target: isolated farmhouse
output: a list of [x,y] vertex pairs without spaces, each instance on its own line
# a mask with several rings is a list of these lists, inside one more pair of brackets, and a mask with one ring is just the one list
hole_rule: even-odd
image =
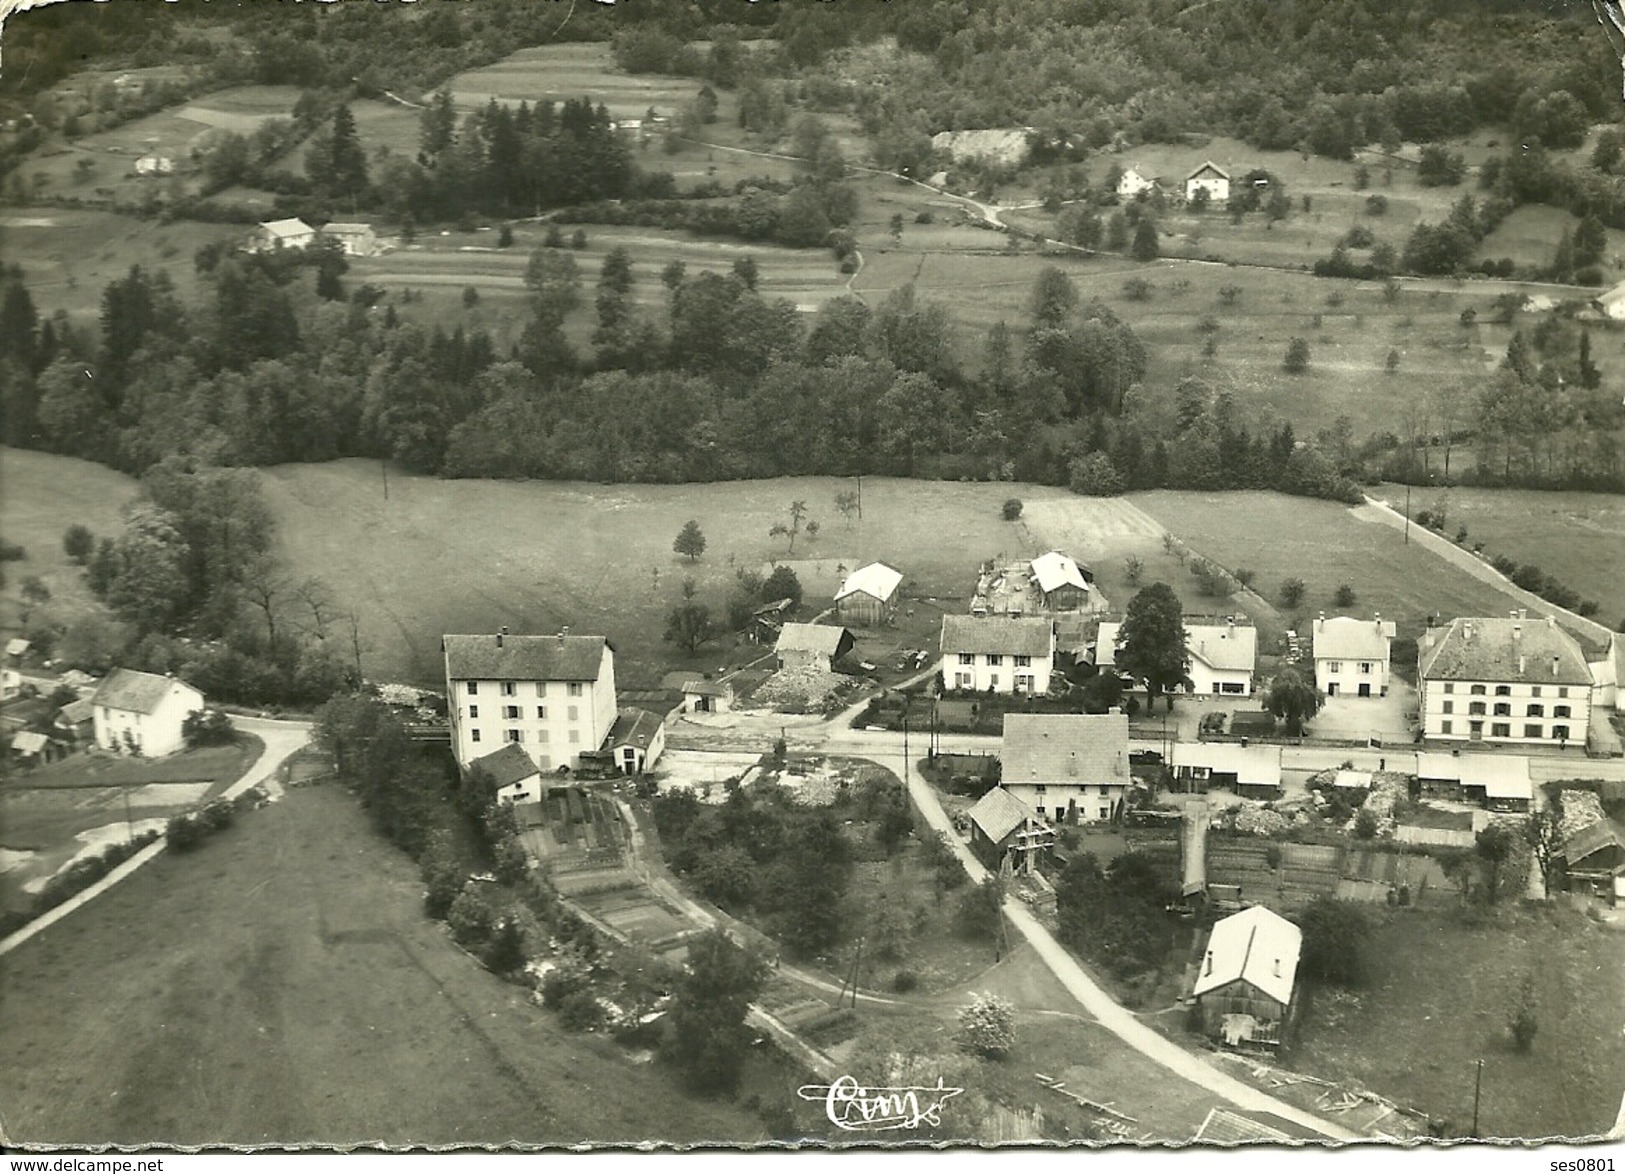
[[1312,625],[1315,685],[1320,694],[1328,696],[1381,697],[1388,694],[1392,643],[1397,631],[1394,622],[1382,620],[1379,614],[1369,621],[1348,617],[1326,618],[1322,612]]
[[1054,624],[1047,617],[1011,618],[944,615],[941,635],[942,675],[946,689],[1002,693],[1045,693],[1049,690],[1055,647]]
[[1005,714],[1001,754],[1001,786],[1030,807],[1042,818],[1089,823],[1108,822],[1118,814],[1131,781],[1128,757],[1128,717],[1119,711],[1101,715],[1071,714]]
[[898,589],[903,577],[900,572],[882,563],[875,562],[866,565],[850,573],[835,596],[838,617],[845,624],[874,627],[890,623],[895,616],[898,599]]
[[319,238],[336,241],[346,255],[371,256],[378,251],[378,243],[374,229],[370,224],[355,222],[330,222],[319,230]]
[[1184,195],[1188,202],[1196,199],[1198,192],[1205,191],[1209,200],[1216,205],[1224,204],[1228,201],[1230,193],[1230,179],[1229,174],[1210,161],[1206,161],[1186,177]]
[[603,636],[511,635],[505,630],[492,635],[445,635],[442,640],[453,751],[458,762],[464,766],[507,743],[519,744],[540,770],[581,766],[581,754],[594,754],[604,745],[617,716],[613,647]]
[[1295,1010],[1295,980],[1302,940],[1301,929],[1264,906],[1255,906],[1222,919],[1214,925],[1193,991],[1198,1007],[1203,1033],[1215,1041],[1233,1047],[1278,1047]]
[[315,230],[297,217],[260,223],[250,241],[250,249],[260,252],[271,252],[281,248],[306,248],[315,238]]
[[1419,642],[1420,711],[1424,738],[1450,742],[1483,742],[1508,745],[1585,746],[1590,713],[1593,674],[1579,645],[1549,617],[1529,620],[1521,610],[1508,618],[1457,618],[1445,627],[1428,629]]
[[1158,181],[1157,177],[1144,174],[1137,167],[1129,167],[1118,180],[1116,191],[1120,199],[1131,199],[1142,193],[1148,193],[1156,188]]
[[174,677],[116,668],[105,678],[92,697],[92,719],[96,745],[106,750],[135,753],[148,757],[161,757],[184,747],[183,723],[190,714],[206,708],[203,692]]

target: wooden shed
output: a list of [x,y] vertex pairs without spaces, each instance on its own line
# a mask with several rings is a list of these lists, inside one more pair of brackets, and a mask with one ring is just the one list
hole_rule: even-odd
[[1228,1047],[1278,1049],[1296,1010],[1295,979],[1302,939],[1300,928],[1263,906],[1254,906],[1219,921],[1213,927],[1193,991],[1197,1003],[1202,1033],[1218,1043]]
[[993,787],[968,812],[972,851],[985,866],[996,872],[1027,873],[1054,842],[1054,830],[1023,802],[1001,787]]
[[838,616],[843,623],[864,626],[880,626],[890,623],[895,616],[898,598],[898,589],[903,577],[900,572],[882,563],[876,562],[865,565],[848,575],[835,597]]

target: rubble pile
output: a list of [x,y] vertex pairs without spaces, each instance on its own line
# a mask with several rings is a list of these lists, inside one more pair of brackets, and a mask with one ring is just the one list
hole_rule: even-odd
[[1245,804],[1235,812],[1235,829],[1238,833],[1266,837],[1272,836],[1284,831],[1290,826],[1292,821],[1282,813],[1266,808]]
[[1560,838],[1565,841],[1577,832],[1606,818],[1598,796],[1591,792],[1564,789],[1560,796],[1562,815],[1560,827]]
[[1377,836],[1393,836],[1397,823],[1395,808],[1409,795],[1406,776],[1384,773],[1373,774],[1372,787],[1360,809],[1346,822],[1344,830],[1352,832],[1359,817],[1359,811],[1370,810],[1377,819]]
[[751,705],[781,707],[792,706],[805,711],[816,711],[822,709],[826,702],[850,679],[837,673],[811,666],[792,666],[777,671],[757,688],[751,696]]

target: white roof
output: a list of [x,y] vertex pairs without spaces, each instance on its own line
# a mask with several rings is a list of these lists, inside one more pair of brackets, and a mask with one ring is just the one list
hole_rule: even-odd
[[1217,922],[1212,930],[1203,964],[1193,992],[1197,996],[1239,979],[1254,985],[1271,998],[1283,1004],[1290,1003],[1303,935],[1297,926],[1262,906],[1254,906]]
[[1372,772],[1366,771],[1344,770],[1338,770],[1333,781],[1335,786],[1339,788],[1370,789],[1373,781]]
[[335,235],[360,235],[373,230],[371,224],[362,222],[330,222],[321,229],[324,233]]
[[1465,786],[1483,786],[1488,798],[1532,798],[1533,786],[1529,771],[1529,760],[1526,756],[1483,753],[1456,754],[1424,751],[1418,753],[1417,774],[1422,778],[1456,781]]
[[1625,282],[1622,282],[1598,295],[1594,302],[1603,305],[1610,305],[1618,302],[1625,301]]
[[862,567],[850,573],[834,597],[837,601],[851,594],[861,593],[869,595],[883,602],[891,598],[903,577],[900,572],[882,563],[876,562]]
[[[1185,628],[1188,654],[1216,670],[1252,672],[1256,662],[1256,629],[1249,625],[1220,625],[1186,624]],[[1101,668],[1115,665],[1115,643],[1122,625],[1120,620],[1104,620],[1099,624],[1095,664]]]
[[1387,661],[1390,654],[1390,644],[1396,633],[1396,626],[1392,621],[1362,620],[1347,616],[1313,620],[1312,631],[1314,659]]
[[30,646],[30,641],[23,637],[15,637],[6,643],[5,652],[11,656],[20,656],[27,652]]
[[314,230],[298,218],[286,219],[261,223],[260,227],[275,236],[283,237],[312,234]]
[[1063,586],[1073,586],[1086,591],[1087,584],[1075,560],[1057,551],[1051,551],[1031,561],[1032,573],[1042,591],[1047,594]]
[[1248,746],[1225,742],[1202,742],[1194,743],[1176,742],[1173,747],[1172,764],[1176,769],[1183,767],[1205,767],[1214,772],[1236,774],[1240,783],[1280,786],[1282,747],[1277,744]]

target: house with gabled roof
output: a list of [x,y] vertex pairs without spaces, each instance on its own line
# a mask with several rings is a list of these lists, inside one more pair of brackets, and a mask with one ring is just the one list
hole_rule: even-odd
[[844,627],[811,623],[785,622],[780,630],[775,647],[775,654],[779,668],[814,667],[829,671],[836,661],[850,652],[855,643],[852,634]]
[[1232,1047],[1278,1048],[1296,1009],[1296,974],[1302,943],[1302,931],[1294,924],[1263,906],[1255,906],[1220,920],[1213,926],[1193,990],[1203,1033],[1216,1042]]
[[[1189,659],[1189,692],[1193,695],[1228,696],[1250,696],[1254,691],[1254,673],[1257,647],[1256,630],[1245,616],[1230,616],[1219,622],[1184,622]],[[1121,620],[1102,620],[1098,628],[1095,665],[1103,669],[1115,669],[1116,648],[1122,625]],[[1184,685],[1173,692],[1187,692]]]
[[1127,716],[1119,711],[1104,714],[1005,714],[1002,739],[1000,785],[1044,818],[1071,823],[1105,823],[1118,816],[1131,781],[1130,773]]
[[994,786],[967,813],[972,853],[993,872],[1017,874],[1030,872],[1054,842],[1055,835],[1052,827],[1028,805],[1003,787]]
[[1199,1143],[1217,1145],[1234,1145],[1248,1143],[1290,1143],[1295,1141],[1332,1140],[1330,1136],[1273,1113],[1215,1106],[1209,1112],[1192,1141]]
[[1093,576],[1088,570],[1069,556],[1058,551],[1050,551],[1032,560],[1030,566],[1032,584],[1043,607],[1052,612],[1084,610],[1088,607]]
[[640,774],[651,770],[663,751],[665,743],[665,723],[659,715],[641,708],[628,708],[617,717],[605,745],[617,769],[624,774]]
[[946,690],[1006,693],[1045,693],[1049,690],[1055,650],[1054,623],[1047,617],[979,617],[964,615],[944,615],[941,633],[942,677]]
[[133,753],[148,757],[160,757],[184,748],[183,724],[188,716],[205,708],[204,693],[176,677],[119,668],[109,673],[91,697],[95,745],[109,751]]
[[1315,688],[1324,696],[1379,697],[1387,696],[1391,663],[1391,648],[1397,629],[1393,621],[1383,621],[1379,612],[1369,621],[1343,616],[1328,619],[1322,611],[1312,625]]
[[282,248],[302,249],[310,245],[315,238],[315,230],[300,218],[289,218],[260,223],[250,241],[250,248],[259,252],[271,252]]
[[362,222],[329,222],[319,230],[319,237],[337,242],[346,255],[371,256],[378,251],[378,243],[375,231],[371,224]]
[[1618,321],[1625,321],[1625,281],[1597,294],[1591,305],[1606,318]]
[[470,770],[483,770],[495,784],[497,802],[517,805],[542,802],[543,792],[540,771],[532,758],[519,743],[510,742],[468,764]]
[[1447,742],[1561,747],[1586,746],[1593,687],[1592,671],[1578,642],[1559,627],[1552,616],[1530,619],[1522,608],[1505,618],[1456,618],[1447,625],[1428,629],[1418,642],[1419,710],[1424,738]]
[[838,616],[843,623],[865,626],[879,626],[890,623],[895,616],[898,600],[898,590],[903,577],[902,573],[882,563],[874,562],[859,568],[848,575],[834,597]]
[[508,743],[518,743],[541,771],[580,767],[582,754],[594,754],[602,748],[618,713],[614,671],[615,648],[604,636],[572,635],[565,630],[553,635],[513,635],[505,628],[492,635],[444,635],[442,645],[453,750],[457,761],[464,766]]
[[1153,191],[1158,185],[1158,177],[1144,173],[1137,167],[1131,167],[1123,172],[1117,183],[1116,192],[1120,199],[1131,199],[1141,194]]
[[1619,878],[1625,877],[1625,832],[1611,819],[1606,818],[1591,823],[1568,836],[1560,849],[1571,891],[1584,891],[1589,888],[1596,896],[1608,896]]
[[1593,700],[1596,705],[1613,708],[1617,711],[1625,712],[1625,690],[1620,689],[1621,680],[1625,677],[1625,642],[1619,634],[1611,635],[1607,650],[1599,660],[1590,662],[1593,680],[1594,693]]
[[1205,161],[1185,178],[1184,193],[1187,202],[1195,200],[1199,191],[1206,191],[1208,199],[1216,206],[1228,202],[1230,191],[1230,178],[1228,173],[1210,161]]

